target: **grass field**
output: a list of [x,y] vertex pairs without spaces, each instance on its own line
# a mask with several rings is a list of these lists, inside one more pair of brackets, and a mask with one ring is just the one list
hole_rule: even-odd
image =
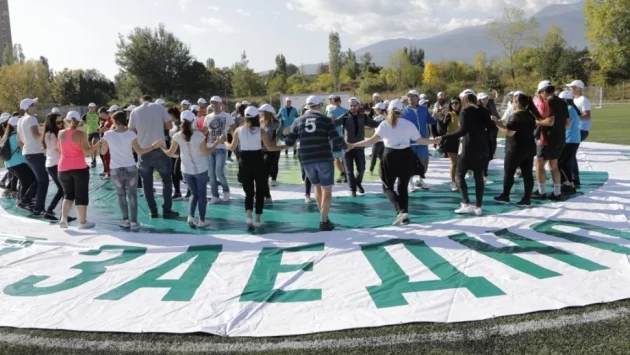
[[[59,355],[64,354],[165,354],[242,354],[246,353],[295,355],[318,354],[438,354],[442,355],[487,354],[630,354],[630,301],[626,300],[607,304],[524,315],[506,317],[471,323],[445,324],[412,324],[370,329],[362,329],[294,337],[261,339],[239,338],[224,338],[202,334],[178,335],[154,334],[114,334],[66,332],[0,328],[0,354],[14,355],[37,354]],[[630,145],[630,105],[609,105],[601,109],[595,109],[592,132],[588,141]]]

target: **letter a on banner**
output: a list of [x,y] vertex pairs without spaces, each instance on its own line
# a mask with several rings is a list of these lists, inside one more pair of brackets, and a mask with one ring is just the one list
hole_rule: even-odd
[[[408,304],[403,295],[405,293],[430,291],[462,288],[466,288],[476,297],[489,297],[505,295],[503,291],[483,277],[470,277],[465,275],[429,247],[421,240],[410,240],[396,239],[380,243],[361,246],[363,252],[366,257],[382,281],[381,286],[368,286],[367,290],[378,308],[383,308],[403,306]],[[386,247],[401,244],[434,273],[441,280],[431,281],[410,282],[409,277],[386,249]]]
[[128,246],[103,246],[99,249],[80,253],[80,255],[95,256],[99,255],[103,252],[109,252],[119,250],[124,251],[119,255],[110,259],[102,261],[84,262],[72,267],[72,269],[82,270],[80,274],[66,280],[59,284],[53,286],[41,287],[35,285],[49,278],[49,276],[30,276],[16,283],[9,285],[4,289],[4,293],[11,296],[26,297],[31,297],[47,295],[68,290],[80,286],[97,278],[106,272],[107,267],[126,263],[139,257],[145,254],[147,248]]
[[[168,261],[157,267],[146,272],[137,278],[124,284],[109,292],[98,297],[97,300],[105,300],[116,301],[125,297],[142,288],[165,288],[170,289],[161,301],[167,301],[186,302],[190,301],[203,281],[222,250],[222,245],[206,245],[204,246],[193,246],[189,247],[188,251]],[[160,278],[169,272],[184,264],[195,257],[193,262],[184,273],[180,279],[176,280],[160,280]]]
[[275,282],[279,273],[284,273],[301,271],[305,272],[313,270],[313,262],[309,262],[299,265],[281,265],[282,256],[284,252],[312,252],[324,250],[324,243],[282,249],[280,248],[264,248],[259,255],[253,271],[240,299],[241,302],[276,303],[287,302],[308,302],[317,301],[322,299],[322,289],[317,289],[295,290],[287,291],[274,289]]
[[558,238],[567,240],[576,243],[582,244],[599,249],[608,251],[619,254],[630,255],[630,248],[616,244],[578,235],[579,234],[565,232],[558,229],[556,227],[562,226],[581,229],[584,230],[604,234],[616,238],[630,240],[630,233],[578,222],[560,221],[553,221],[549,220],[533,226],[532,229],[539,233],[546,234]]

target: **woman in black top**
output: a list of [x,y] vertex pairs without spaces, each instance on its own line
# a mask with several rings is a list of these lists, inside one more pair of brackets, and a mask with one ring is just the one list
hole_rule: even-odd
[[536,116],[530,111],[537,110],[531,97],[521,94],[514,97],[514,104],[515,112],[505,126],[500,120],[494,119],[498,129],[506,135],[505,156],[504,165],[505,171],[504,180],[503,193],[494,198],[496,202],[506,204],[510,202],[510,194],[514,181],[514,175],[517,169],[520,167],[524,183],[524,195],[521,201],[517,205],[523,207],[531,207],[531,197],[534,185],[533,170],[533,160],[536,154],[536,144],[534,138],[534,132],[536,129]]
[[[477,105],[477,98],[475,94],[470,93],[463,95],[462,102],[463,109],[460,113],[459,122],[460,126],[458,131],[446,135],[442,137],[443,140],[462,139],[462,152],[458,159],[456,173],[457,181],[463,200],[461,208],[454,211],[458,214],[474,214],[478,216],[482,215],[482,205],[484,190],[484,180],[483,171],[489,158],[489,150],[487,132],[497,128],[491,119],[489,111]],[[476,202],[474,208],[470,203],[467,186],[465,179],[466,174],[469,170],[473,171],[475,183],[476,197]]]

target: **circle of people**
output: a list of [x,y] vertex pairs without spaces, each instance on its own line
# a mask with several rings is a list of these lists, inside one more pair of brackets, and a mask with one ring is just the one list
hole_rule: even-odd
[[[208,102],[201,98],[196,106],[185,100],[177,107],[166,108],[165,100],[142,96],[140,106],[99,108],[92,103],[83,118],[77,111],[69,111],[64,118],[56,107],[48,116],[42,133],[36,116],[38,99],[24,99],[20,104],[22,112],[4,113],[0,116],[1,141],[0,156],[8,170],[0,184],[6,197],[16,198],[17,209],[30,213],[31,217],[58,221],[62,229],[77,219],[68,215],[75,204],[79,229],[93,228],[96,224],[87,220],[90,168],[96,168],[96,158],[99,154],[104,165],[103,179],[111,179],[116,190],[122,217],[119,226],[138,231],[138,189],[142,189],[152,218],[160,218],[153,185],[154,171],[159,173],[163,186],[162,218],[175,220],[180,214],[172,209],[173,201],[189,199],[187,224],[197,229],[211,225],[206,213],[206,205],[230,201],[230,190],[223,170],[233,151],[238,161],[238,179],[245,193],[246,225],[251,228],[261,227],[264,205],[272,202],[269,186],[277,186],[278,164],[282,151],[294,146],[294,154],[299,160],[305,188],[305,202],[310,203],[312,186],[320,216],[320,231],[331,231],[336,227],[329,217],[334,183],[348,183],[352,197],[365,194],[362,184],[366,166],[364,147],[372,146],[371,174],[379,158],[382,190],[397,212],[392,225],[409,225],[409,191],[430,189],[424,180],[429,167],[429,145],[450,160],[450,189],[462,193],[462,204],[454,213],[481,216],[484,190],[488,181],[488,167],[496,152],[498,131],[506,135],[503,192],[493,200],[508,205],[515,177],[523,177],[524,194],[517,205],[526,208],[531,206],[532,199],[560,200],[562,193],[574,193],[580,184],[576,153],[590,131],[591,103],[583,96],[584,82],[575,79],[563,92],[547,80],[540,82],[533,97],[520,91],[510,92],[507,108],[500,119],[495,101],[499,94],[494,90],[494,99],[469,89],[450,99],[440,92],[431,113],[426,95],[411,90],[401,99],[381,102],[379,94],[374,94],[372,103],[364,108],[356,97],[350,98],[347,108],[342,107],[340,96],[330,95],[327,108],[318,96],[309,96],[300,114],[288,97],[278,114],[269,103],[256,107],[247,101],[237,104],[235,113],[227,114],[222,98],[215,96]],[[466,175],[474,177],[476,201],[470,202]],[[57,187],[57,192],[46,207],[49,176]],[[553,192],[547,194],[545,188],[547,162],[553,179]],[[182,179],[188,188],[186,198],[179,192]],[[375,128],[373,137],[365,138],[365,127]],[[61,217],[54,213],[62,200]],[[211,186],[211,196],[206,195],[208,180]],[[335,167],[341,173],[335,182]],[[534,170],[538,186],[534,190]],[[85,156],[93,158],[89,166]],[[219,184],[222,188],[223,198],[219,195]]]

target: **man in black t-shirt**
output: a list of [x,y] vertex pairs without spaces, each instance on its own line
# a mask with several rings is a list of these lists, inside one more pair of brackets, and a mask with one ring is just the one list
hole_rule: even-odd
[[566,103],[555,95],[555,88],[550,81],[544,81],[538,84],[538,94],[548,103],[550,113],[535,123],[541,127],[540,137],[540,143],[537,153],[536,167],[538,187],[538,191],[532,195],[533,198],[542,199],[546,199],[545,188],[546,177],[545,166],[548,161],[554,184],[554,193],[548,197],[552,200],[559,200],[561,193],[561,174],[558,165],[558,161],[563,151],[566,140],[565,132],[566,126],[566,122],[569,117],[568,107]]

